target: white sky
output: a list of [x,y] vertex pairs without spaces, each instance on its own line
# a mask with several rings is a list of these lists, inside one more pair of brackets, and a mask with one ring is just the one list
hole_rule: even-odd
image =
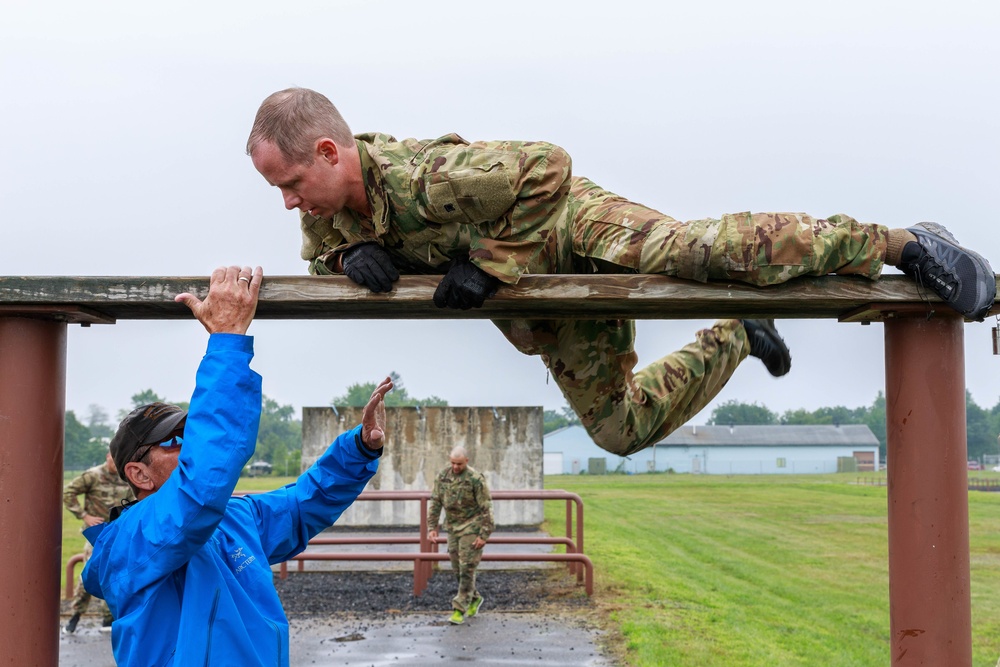
[[[936,219],[1000,267],[998,161],[1000,153],[1000,4],[996,0],[788,2],[537,2],[258,2],[85,3],[12,0],[0,20],[0,275],[208,275],[217,264],[260,264],[268,275],[302,274],[297,218],[254,170],[243,148],[257,106],[270,92],[296,84],[327,93],[354,129],[428,138],[455,131],[468,139],[538,139],[563,145],[574,157],[574,170],[621,194],[684,220],[747,210],[803,211],[819,216],[843,213],[896,227]],[[411,396],[438,395],[454,405],[565,405],[539,359],[518,354],[488,322],[342,321],[281,322],[260,320],[252,328],[266,395],[296,407],[322,405],[351,385],[399,372]],[[66,404],[83,418],[92,402],[114,414],[145,387],[174,400],[188,400],[206,336],[193,320],[70,328]],[[702,424],[718,400],[757,401],[780,413],[787,409],[869,405],[884,385],[883,327],[792,320],[779,325],[794,354],[792,374],[774,381],[754,359],[743,365],[719,399],[692,421]],[[1000,394],[988,323],[966,326],[967,382],[977,402],[991,408]],[[637,347],[643,365],[683,345],[703,321],[640,322]]]

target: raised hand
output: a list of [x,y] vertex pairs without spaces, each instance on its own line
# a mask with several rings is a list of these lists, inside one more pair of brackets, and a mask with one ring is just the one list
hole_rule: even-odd
[[210,280],[209,293],[203,301],[189,293],[182,293],[175,296],[175,301],[183,303],[188,307],[209,333],[226,333],[245,334],[254,317],[263,275],[261,267],[256,267],[252,272],[249,266],[218,267],[212,274]]

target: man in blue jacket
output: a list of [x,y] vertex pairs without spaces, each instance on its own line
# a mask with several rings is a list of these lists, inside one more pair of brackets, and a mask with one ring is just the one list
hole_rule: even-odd
[[288,623],[276,592],[270,567],[304,550],[309,539],[333,523],[354,500],[375,473],[384,438],[385,416],[383,397],[393,387],[388,377],[378,386],[363,412],[362,424],[338,437],[316,463],[292,484],[268,493],[231,498],[241,470],[254,452],[262,402],[261,377],[249,368],[253,339],[245,334],[255,312],[263,271],[234,267],[215,269],[204,302],[190,294],[178,295],[210,333],[207,351],[199,367],[189,411],[159,402],[138,408],[123,420],[109,447],[122,477],[133,487],[137,501],[112,514],[112,520],[85,531],[95,550],[82,575],[87,591],[106,600],[114,616],[111,640],[118,665],[289,665]]

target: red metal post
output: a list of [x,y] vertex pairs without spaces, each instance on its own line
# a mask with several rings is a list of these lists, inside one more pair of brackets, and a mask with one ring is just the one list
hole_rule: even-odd
[[75,567],[78,564],[82,564],[86,559],[84,553],[78,553],[71,557],[67,562],[65,569],[64,599],[71,600],[74,596],[76,582]]
[[56,666],[59,658],[59,577],[61,568],[63,449],[65,399],[66,323],[14,317],[0,318],[0,497],[0,561],[5,568],[0,580],[0,662],[11,665]]
[[888,521],[891,663],[894,667],[925,665],[972,666],[970,571],[963,322],[959,317],[941,316],[929,319],[913,317],[886,321],[885,330],[887,436]]

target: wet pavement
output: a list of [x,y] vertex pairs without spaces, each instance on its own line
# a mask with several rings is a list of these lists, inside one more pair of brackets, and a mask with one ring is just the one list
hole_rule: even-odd
[[[289,581],[275,581],[290,621],[290,665],[325,667],[336,665],[393,666],[451,665],[465,663],[488,666],[544,665],[548,667],[612,667],[616,664],[601,651],[601,632],[593,627],[586,609],[590,606],[574,577],[552,563],[527,562],[521,563],[482,562],[481,571],[504,567],[505,571],[484,572],[478,585],[487,602],[481,613],[458,627],[447,622],[454,580],[447,561],[431,580],[429,589],[417,599],[412,594],[412,562],[365,562],[364,572],[358,571],[358,561],[308,561],[303,574],[296,573],[297,565],[291,563]],[[60,634],[60,666],[65,667],[113,667],[110,635],[100,631],[100,616],[92,611],[82,618],[75,634]],[[366,551],[413,550],[413,546],[381,545],[354,546],[340,545],[333,547],[313,546],[309,550]],[[552,549],[546,545],[490,545],[494,551],[538,552]],[[62,624],[68,619],[68,603],[64,602]],[[546,572],[556,572],[554,581],[546,579]]]
[[[508,667],[522,665],[544,665],[548,667],[612,667],[613,663],[603,656],[597,642],[600,635],[574,618],[537,612],[491,612],[487,609],[458,627],[448,623],[444,613],[411,613],[373,619],[346,615],[290,617],[290,665],[339,666],[406,666],[473,664],[489,667]],[[60,666],[65,667],[114,667],[109,634],[99,632],[100,618],[83,617],[75,634],[60,637]]]

